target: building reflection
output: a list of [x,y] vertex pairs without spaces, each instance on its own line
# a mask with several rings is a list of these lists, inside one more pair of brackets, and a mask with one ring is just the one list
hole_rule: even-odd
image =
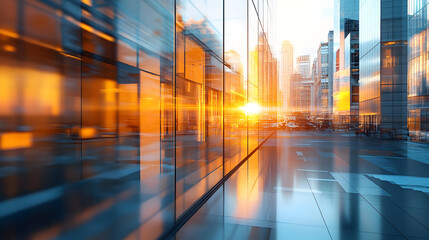
[[[175,227],[176,222],[229,172],[271,135],[277,115],[277,66],[267,38],[270,34],[272,1],[261,1],[258,12],[247,0],[221,1],[173,0],[139,0],[117,1],[97,0],[67,1],[23,0],[19,1],[0,1],[0,176],[0,234],[6,238],[157,238],[165,236]],[[248,170],[257,169],[258,162],[249,161]]]
[[[377,133],[381,138],[396,139],[407,139],[407,91],[407,79],[406,75],[407,59],[407,4],[407,0],[393,1],[366,1],[359,1],[360,10],[359,35],[359,71],[360,75],[359,84],[359,110],[360,122],[363,128],[366,133]],[[398,6],[397,11],[393,14],[385,10],[388,5],[394,2]]]
[[429,81],[427,75],[428,70],[427,55],[427,31],[428,27],[427,16],[427,1],[421,1],[409,0],[408,15],[409,15],[408,24],[409,28],[408,51],[408,126],[412,140],[423,141],[428,141],[429,125],[429,93],[428,95]]

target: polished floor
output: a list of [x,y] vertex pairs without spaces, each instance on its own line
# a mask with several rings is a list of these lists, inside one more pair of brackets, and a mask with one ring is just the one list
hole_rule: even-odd
[[429,145],[402,141],[390,141],[344,134],[309,132],[278,132],[278,134],[267,141],[253,157],[234,174],[228,181],[186,224],[176,235],[176,239],[366,239],[429,239]]

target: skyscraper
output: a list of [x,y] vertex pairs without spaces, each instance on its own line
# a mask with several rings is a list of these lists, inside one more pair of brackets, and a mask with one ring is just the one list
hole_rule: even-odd
[[429,41],[426,34],[429,32],[429,18],[427,14],[428,8],[428,0],[410,0],[408,7],[410,16],[408,24],[409,30],[408,53],[408,126],[412,140],[425,141],[429,141],[429,76],[428,47]]
[[359,43],[360,51],[360,91],[359,95],[360,99],[360,123],[363,125],[366,132],[370,132],[379,133],[382,138],[397,138],[402,139],[407,137],[407,0],[362,0],[360,3]]
[[318,101],[319,107],[319,114],[325,118],[331,118],[332,110],[332,104],[333,82],[333,72],[334,68],[333,64],[334,60],[333,47],[333,31],[328,32],[328,42],[322,42],[319,46],[318,53],[317,51],[318,59],[318,73],[320,81],[320,96]]
[[332,118],[333,106],[333,89],[334,69],[334,61],[335,57],[334,52],[334,31],[329,31],[328,36],[327,48],[328,50],[328,105],[329,117]]
[[301,76],[299,77],[295,76],[293,81],[294,83],[292,90],[295,92],[295,107],[293,108],[294,112],[300,112],[307,115],[311,113],[311,108],[312,90],[313,86],[312,75],[312,66],[310,58],[310,55],[304,55],[298,57],[296,61],[298,74],[296,74]]
[[359,14],[359,0],[335,0],[334,5],[334,35],[335,66],[332,96],[333,121],[337,126],[342,125],[347,125],[351,123],[358,125],[359,97],[357,96],[359,89]]
[[318,115],[318,109],[320,101],[321,89],[321,84],[318,72],[318,58],[314,58],[313,61],[311,73],[311,81],[312,85],[311,92],[311,115],[315,116]]
[[318,69],[319,67],[318,73],[320,81],[320,94],[319,113],[323,116],[328,117],[329,115],[329,81],[329,47],[327,42],[319,44],[318,55]]
[[290,97],[291,91],[290,78],[294,71],[294,47],[290,41],[283,41],[281,50],[280,69],[280,89],[282,96],[282,110],[283,114],[290,112]]
[[340,128],[348,128],[350,125],[356,127],[359,125],[359,20],[354,20],[346,19],[346,25],[348,29],[348,34],[346,35],[343,47],[338,50],[339,54],[339,62],[341,62],[341,56],[344,56],[344,64],[338,66],[338,70],[334,75],[334,85],[333,98],[334,102],[333,113],[333,120],[335,125]]
[[301,73],[302,78],[307,79],[311,78],[311,64],[310,55],[302,55],[304,56],[299,56],[296,61],[297,63],[297,71],[300,75]]
[[291,87],[294,91],[291,91],[291,113],[300,113],[306,115],[310,114],[311,108],[311,87],[312,89],[311,79],[307,78],[303,78],[301,74],[297,73],[292,75],[291,76]]
[[[344,50],[337,52],[339,53],[338,60],[336,56],[334,62],[338,62],[339,66],[338,65],[339,69],[344,69],[345,59],[344,53],[345,45],[345,40],[347,36],[350,32],[354,30],[353,21],[359,21],[359,0],[334,0],[334,50],[335,54],[340,48]],[[337,71],[333,65],[334,71],[335,72]]]

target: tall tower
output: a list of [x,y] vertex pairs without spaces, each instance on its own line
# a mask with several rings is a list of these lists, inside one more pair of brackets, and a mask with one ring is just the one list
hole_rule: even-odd
[[282,110],[283,114],[288,114],[290,111],[290,102],[291,100],[290,95],[291,87],[290,78],[293,73],[294,69],[294,48],[291,42],[286,40],[282,44],[281,54],[280,71],[280,89],[282,97]]
[[310,55],[302,55],[304,56],[299,56],[297,59],[297,63],[298,73],[301,74],[302,78],[307,79],[311,78],[311,66]]
[[[368,133],[376,133],[383,138],[407,139],[407,52],[408,48],[407,21],[408,17],[407,4],[408,0],[360,0],[359,46],[360,50],[359,57],[359,64],[360,68],[359,75],[360,90],[359,97],[359,112],[360,122],[364,129]],[[394,6],[395,11],[388,11]]]

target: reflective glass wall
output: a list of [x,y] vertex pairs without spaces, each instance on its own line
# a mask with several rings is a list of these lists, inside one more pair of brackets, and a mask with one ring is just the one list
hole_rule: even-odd
[[360,2],[360,89],[360,122],[364,127],[366,132],[378,132],[382,138],[396,138],[405,139],[407,136],[407,90],[407,0],[388,0],[370,1],[366,0]]
[[428,60],[428,39],[427,35],[428,31],[428,0],[408,0],[408,15],[410,16],[408,24],[409,30],[408,59],[408,126],[412,140],[423,141],[429,141],[429,93]]
[[381,131],[382,136],[387,138],[391,137],[405,139],[407,138],[407,44],[408,40],[407,33],[407,0],[382,0],[381,11],[381,39],[382,43],[381,48],[381,110],[382,114]]
[[145,238],[150,239],[166,236],[193,206],[272,133],[277,114],[277,66],[270,47],[269,41],[273,1],[248,2],[244,0],[227,1],[213,0],[126,0],[122,1],[94,0],[24,0],[14,1],[0,0],[0,235],[6,238]]
[[326,42],[325,43],[321,43],[319,46],[318,53],[318,62],[319,72],[318,72],[321,83],[321,87],[320,92],[321,92],[320,103],[319,114],[324,117],[328,118],[329,116],[329,83],[334,81],[330,81],[329,70],[330,67],[329,62],[329,56],[334,54],[330,53],[329,48],[329,44],[330,43]]
[[360,69],[359,73],[360,83],[360,92],[359,94],[360,100],[359,108],[360,122],[363,126],[366,132],[377,132],[380,120],[380,39],[380,11],[381,4],[380,0],[375,1],[363,0],[360,3],[360,21],[359,30],[360,36],[359,40],[360,52]]
[[[334,78],[334,74],[339,71],[343,71],[348,67],[345,66],[346,56],[346,39],[349,34],[355,35],[359,30],[359,21],[360,17],[359,12],[359,3],[366,0],[358,1],[360,0],[334,0],[334,23],[333,50],[336,54],[333,57],[333,61],[331,66],[332,74],[332,78]],[[339,83],[334,83],[340,79],[337,77],[330,86],[329,101],[330,113],[333,114],[334,119],[334,123],[338,123],[338,118],[349,118],[343,114],[335,113],[334,99],[336,94],[334,89],[335,85],[339,86]],[[355,66],[351,66],[351,70],[356,69]],[[344,73],[339,73],[336,75],[344,75]],[[351,78],[350,81],[354,81]],[[334,61],[336,63],[334,66]]]
[[350,126],[355,127],[359,127],[359,31],[358,33],[359,24],[359,21],[346,22],[350,29],[353,23],[354,29],[347,36],[345,40],[344,51],[345,61],[344,66],[345,68],[340,70],[335,73],[334,90],[334,97],[333,122],[336,128],[340,129],[344,129]]

